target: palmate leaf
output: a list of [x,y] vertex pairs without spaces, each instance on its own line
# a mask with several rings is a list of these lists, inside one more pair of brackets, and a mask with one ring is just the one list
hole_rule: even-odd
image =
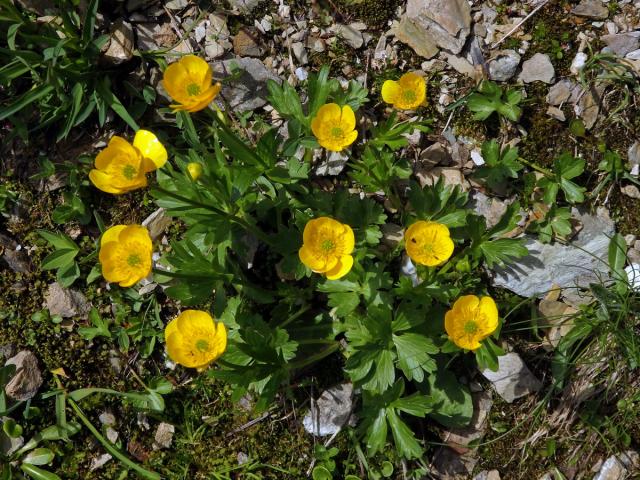
[[453,428],[459,428],[467,426],[471,420],[473,415],[473,405],[471,395],[467,387],[463,385],[458,381],[453,373],[445,369],[442,363],[437,370],[427,377],[426,381],[419,384],[418,386],[421,392],[428,395],[432,411],[427,414],[446,427]]
[[415,380],[419,382],[424,379],[424,372],[431,372],[435,370],[436,366],[435,360],[430,356],[439,353],[439,348],[435,346],[432,340],[420,334],[410,332],[399,335],[393,335],[393,342],[396,348],[398,359],[398,366],[409,380]]
[[498,239],[494,240],[485,241],[479,246],[486,263],[489,268],[493,268],[494,265],[503,265],[511,263],[516,259],[526,256],[529,252],[522,239]]
[[509,178],[518,178],[518,173],[524,166],[517,160],[518,156],[518,149],[514,147],[505,147],[502,151],[496,139],[483,143],[482,150],[483,158],[485,159],[486,165],[478,169],[476,176],[485,180],[488,186],[494,190],[504,189]]

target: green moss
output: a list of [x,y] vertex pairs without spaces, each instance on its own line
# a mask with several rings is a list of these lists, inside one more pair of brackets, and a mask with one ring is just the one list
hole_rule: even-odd
[[387,22],[395,18],[398,7],[404,3],[400,0],[338,0],[337,3],[343,14],[347,16],[353,16],[366,24],[369,30],[381,30],[387,28]]

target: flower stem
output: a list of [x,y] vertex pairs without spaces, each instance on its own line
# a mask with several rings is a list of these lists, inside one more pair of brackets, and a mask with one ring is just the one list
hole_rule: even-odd
[[291,370],[301,369],[310,365],[332,354],[338,350],[341,343],[335,342],[327,348],[313,355],[311,355],[297,362],[293,362],[288,365],[288,369]]
[[547,177],[552,177],[554,176],[553,172],[525,159],[519,156],[518,161],[519,161],[529,167],[543,174]]

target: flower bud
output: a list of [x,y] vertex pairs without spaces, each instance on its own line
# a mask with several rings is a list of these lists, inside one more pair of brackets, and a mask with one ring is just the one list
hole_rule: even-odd
[[189,174],[193,181],[197,181],[197,179],[201,176],[203,169],[201,164],[197,162],[192,162],[187,165],[187,169]]

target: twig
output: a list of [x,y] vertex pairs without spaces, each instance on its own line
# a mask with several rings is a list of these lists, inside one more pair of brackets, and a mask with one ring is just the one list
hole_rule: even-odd
[[252,420],[251,420],[243,425],[226,434],[225,437],[229,437],[246,429],[254,425],[271,416],[271,412],[267,412],[265,413],[259,417]]
[[491,46],[490,49],[494,49],[509,37],[516,31],[530,18],[549,2],[551,0],[546,0],[538,6],[522,20],[514,27],[503,37],[498,41]]

